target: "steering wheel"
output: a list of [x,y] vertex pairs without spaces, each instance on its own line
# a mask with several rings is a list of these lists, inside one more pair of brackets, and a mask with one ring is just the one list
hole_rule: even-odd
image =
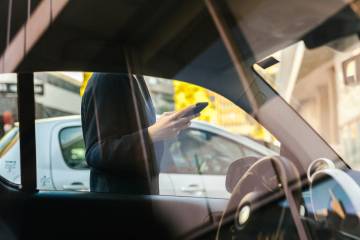
[[336,168],[332,161],[328,159],[321,158],[313,161],[308,170],[308,176],[310,183],[310,191],[311,207],[310,211],[315,221],[313,225],[318,229],[325,231],[335,232],[340,235],[344,234],[348,236],[353,236],[354,240],[360,238],[360,188],[358,183],[345,171]]
[[[300,187],[300,180],[298,172],[292,162],[285,159],[279,156],[267,156],[258,160],[250,166],[240,178],[232,190],[228,205],[223,213],[218,227],[216,239],[222,239],[235,238],[246,225],[250,217],[251,212],[261,206],[267,201],[264,197],[267,193],[270,197],[281,188],[284,192],[289,203],[291,213],[293,216],[295,224],[301,224],[300,228],[302,225],[295,201],[287,186],[289,181],[290,180],[295,182],[295,187]],[[304,234],[305,230],[303,229],[298,229],[299,234]]]

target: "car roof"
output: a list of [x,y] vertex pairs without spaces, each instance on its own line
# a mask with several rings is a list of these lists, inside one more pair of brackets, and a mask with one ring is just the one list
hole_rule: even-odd
[[[43,32],[39,32],[38,41],[31,43],[34,47],[22,60],[16,71],[75,71],[119,71],[126,70],[125,60],[118,56],[124,44],[130,42],[139,49],[152,55],[149,64],[145,64],[144,74],[159,76],[164,74],[171,78],[182,66],[174,59],[164,58],[163,53],[175,52],[181,46],[181,54],[184,65],[190,63],[184,59],[193,60],[198,53],[185,44],[179,45],[182,40],[178,36],[191,38],[202,51],[218,40],[218,35],[213,33],[214,27],[208,24],[213,24],[209,16],[204,1],[185,1],[167,0],[166,2],[157,0],[151,1],[129,1],[109,0],[105,2],[96,0],[77,0],[75,1],[56,1],[51,12],[45,1],[33,1],[30,11],[35,23],[37,15],[43,23],[48,15],[54,19],[51,23],[51,28],[45,25]],[[332,0],[306,0],[298,1],[278,0],[274,1],[262,0],[246,0],[242,1],[228,1],[228,6],[235,19],[231,19],[231,24],[240,26],[256,58],[260,59],[272,52],[302,38],[309,31],[346,6],[346,1]],[[11,29],[10,36],[6,35],[8,31],[0,31],[0,53],[5,53],[7,45],[6,38],[12,42],[21,30],[26,20],[26,1],[19,1],[13,8],[10,25]],[[8,7],[6,7],[7,1],[0,1],[0,16],[7,16]],[[7,22],[2,20],[0,27],[6,30]],[[198,36],[206,36],[207,42]],[[6,71],[0,65],[0,72]],[[250,59],[252,54],[244,57]],[[220,66],[223,61],[217,61]]]
[[[95,0],[58,1],[49,8],[49,0],[31,6],[29,20],[25,27],[39,30],[26,32],[24,26],[27,18],[23,15],[27,6],[25,1],[15,7],[10,22],[0,21],[0,27],[11,27],[11,33],[6,37],[7,30],[0,33],[0,72],[78,71],[105,72],[128,72],[128,60],[140,66],[131,66],[131,72],[138,74],[180,80],[204,87],[222,95],[250,114],[256,111],[257,106],[248,101],[246,89],[241,82],[207,7],[204,1],[182,1],[168,0],[165,5],[163,1],[129,1],[109,0],[105,2]],[[320,44],[315,31],[318,26],[330,36],[327,42],[344,34],[357,32],[360,28],[360,24],[351,24],[359,29],[354,29],[345,25],[346,32],[332,30],[333,22],[325,26],[321,25],[330,18],[344,19],[342,15],[336,15],[344,8],[351,9],[345,1],[333,0],[308,0],[296,1],[278,0],[274,1],[262,0],[245,0],[243,1],[228,1],[219,7],[234,33],[233,39],[237,44],[243,63],[248,66],[278,50],[302,39],[310,46],[315,47]],[[264,82],[254,77],[258,92],[263,93],[259,99],[263,103],[276,95],[275,91]],[[7,17],[7,7],[0,8],[0,13]],[[359,18],[354,16],[346,21],[352,23]],[[31,50],[24,51],[23,46],[31,46]],[[132,52],[130,60],[128,52]],[[51,23],[46,22],[47,16]],[[20,37],[33,34],[29,37]],[[329,34],[335,32],[336,36]]]
[[69,116],[52,117],[50,118],[38,119],[37,118],[36,123],[41,124],[51,122],[66,122],[76,120],[80,121],[81,119],[80,115],[71,115]]

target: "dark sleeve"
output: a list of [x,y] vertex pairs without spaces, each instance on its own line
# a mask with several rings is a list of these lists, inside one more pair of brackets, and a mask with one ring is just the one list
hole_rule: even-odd
[[100,170],[108,172],[119,173],[127,173],[131,174],[142,170],[146,160],[144,155],[149,155],[149,150],[143,148],[141,143],[142,141],[149,142],[150,140],[147,129],[141,131],[130,134],[122,135],[111,137],[105,138],[94,144],[89,150],[86,157],[89,165],[94,168]]
[[[87,93],[89,97],[86,108],[90,108],[92,111],[86,111],[85,121],[88,126],[86,132],[90,133],[88,137],[84,132],[87,151],[86,152],[86,159],[89,165],[94,168],[99,170],[116,173],[127,173],[132,174],[144,168],[145,161],[144,157],[148,156],[151,143],[147,128],[141,129],[137,127],[130,86],[127,75],[113,74],[96,74],[92,80],[92,85]],[[95,139],[92,141],[86,141],[86,139]]]

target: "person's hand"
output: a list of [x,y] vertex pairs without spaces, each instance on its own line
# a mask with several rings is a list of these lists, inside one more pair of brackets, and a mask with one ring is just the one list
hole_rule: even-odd
[[194,106],[190,106],[181,111],[175,112],[167,112],[162,115],[157,119],[156,123],[149,127],[148,132],[151,138],[154,142],[176,137],[180,131],[190,126],[191,122],[190,121],[195,117],[199,116],[199,114],[186,117],[181,117],[193,110]]

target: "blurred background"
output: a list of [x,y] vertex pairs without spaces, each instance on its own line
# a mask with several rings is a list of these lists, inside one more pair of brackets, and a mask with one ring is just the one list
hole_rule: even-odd
[[[228,100],[221,96],[211,91],[201,87],[184,82],[153,77],[144,76],[151,94],[158,115],[164,112],[179,110],[198,102],[209,102],[209,106],[203,111],[198,119],[224,128],[230,132],[248,136],[264,144],[271,143],[271,146],[278,144],[275,138],[253,119],[238,107]],[[35,73],[35,90],[36,112],[36,118],[39,119],[80,114],[81,97],[86,87],[87,82],[93,73],[90,72],[48,72],[44,73]],[[0,74],[0,96],[1,100],[0,112],[3,122],[7,119],[6,116],[11,114],[11,119],[10,124],[14,124],[17,120],[17,105],[16,74]]]

